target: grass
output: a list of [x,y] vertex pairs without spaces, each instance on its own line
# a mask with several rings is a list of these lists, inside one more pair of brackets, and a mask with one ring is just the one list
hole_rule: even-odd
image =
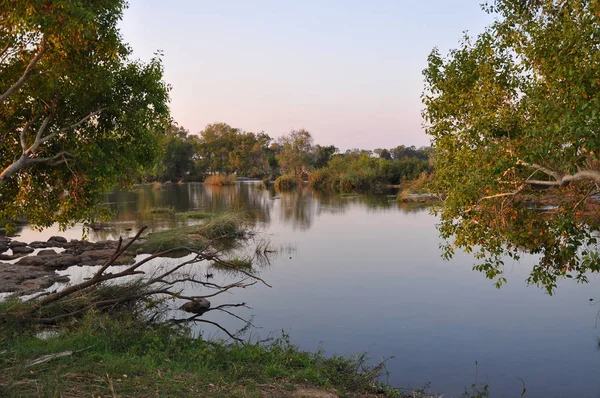
[[[378,393],[382,396],[397,396],[396,392],[377,381],[381,368],[367,367],[365,355],[349,357],[327,357],[321,352],[313,353],[302,351],[292,345],[286,335],[265,343],[231,344],[221,341],[207,341],[200,338],[192,338],[189,328],[168,323],[154,323],[136,311],[120,311],[109,315],[90,311],[80,319],[57,327],[55,334],[43,339],[37,338],[38,329],[25,330],[17,334],[7,332],[5,323],[0,324],[0,395],[10,397],[106,396],[141,397],[145,396],[184,397],[262,397],[266,391],[279,397],[308,386],[317,391],[335,391],[342,396],[349,395],[364,397]],[[36,365],[31,363],[47,355],[47,362]]]
[[234,258],[226,260],[228,265],[221,264],[217,262],[213,263],[212,266],[214,268],[227,271],[235,271],[235,269],[251,270],[253,265],[253,260],[249,257],[242,258]]
[[[202,237],[195,234],[197,226],[189,226],[161,231],[151,233],[143,237],[143,239],[133,244],[133,249],[140,253],[154,253],[182,246],[198,249],[206,247],[207,241]],[[178,257],[187,254],[184,250],[180,253],[173,253],[173,256]]]
[[290,190],[296,188],[298,185],[298,181],[297,179],[294,175],[288,174],[278,177],[275,181],[274,186],[276,190],[283,191]]
[[189,211],[187,212],[181,212],[177,213],[178,216],[186,218],[199,220],[206,219],[216,216],[215,215],[214,213],[207,212],[193,211]]
[[155,214],[173,214],[175,213],[175,209],[173,207],[169,206],[166,206],[162,207],[155,207],[148,210],[148,213]]
[[244,269],[242,268],[248,269],[252,268],[253,263],[251,258],[235,258],[227,260],[229,264],[230,264],[237,268]]
[[247,224],[248,224],[246,215],[240,211],[232,211],[219,214],[207,220],[201,225],[196,227],[195,232],[199,235],[210,240],[224,238],[243,237],[248,233]]
[[209,176],[205,178],[204,182],[206,185],[221,186],[227,185],[231,185],[235,184],[236,180],[236,175],[234,174],[228,174],[230,175],[222,174],[215,174]]
[[[204,220],[203,224],[183,227],[160,231],[153,232],[145,236],[139,241],[134,244],[132,249],[140,253],[154,253],[183,246],[194,249],[203,249],[211,241],[228,238],[231,240],[236,240],[233,238],[243,238],[249,234],[246,215],[240,211],[232,211],[219,214],[215,214],[196,212],[178,213],[178,215],[191,218]],[[170,257],[180,257],[189,253],[184,250],[177,252],[170,253]]]

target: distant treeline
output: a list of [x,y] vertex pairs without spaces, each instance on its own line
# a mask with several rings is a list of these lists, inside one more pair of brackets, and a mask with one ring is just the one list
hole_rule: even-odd
[[171,126],[165,140],[163,161],[149,178],[162,181],[203,181],[208,175],[221,174],[234,174],[240,177],[272,179],[282,176],[299,181],[307,180],[314,188],[342,190],[366,190],[378,185],[395,185],[407,180],[417,179],[421,174],[431,172],[430,160],[431,148],[427,147],[418,148],[401,145],[394,148],[369,150],[357,149],[348,150],[342,153],[334,145],[322,146],[314,143],[311,134],[305,130],[296,130],[276,140],[263,133],[246,132],[223,123],[215,123],[208,126],[197,135],[190,134],[183,127]]

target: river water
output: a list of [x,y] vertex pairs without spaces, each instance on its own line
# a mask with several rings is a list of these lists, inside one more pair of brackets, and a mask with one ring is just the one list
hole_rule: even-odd
[[[154,214],[148,211],[160,207],[170,207],[176,211],[219,211],[232,208],[247,210],[261,238],[268,239],[272,247],[278,249],[267,264],[259,266],[260,274],[273,288],[257,285],[212,302],[215,306],[222,300],[248,303],[253,309],[241,309],[237,314],[253,318],[254,327],[247,336],[256,339],[286,333],[293,343],[306,350],[324,349],[328,355],[367,352],[374,363],[382,357],[395,357],[387,362],[388,380],[393,386],[418,388],[429,384],[431,392],[445,393],[444,397],[458,397],[472,382],[489,383],[492,397],[520,397],[524,382],[527,397],[600,397],[600,330],[596,326],[600,297],[598,277],[592,276],[588,285],[568,281],[561,282],[554,296],[548,296],[543,290],[525,283],[532,259],[506,263],[505,270],[509,283],[499,290],[480,273],[471,270],[474,259],[459,252],[452,261],[442,261],[435,217],[425,208],[400,206],[391,195],[326,195],[306,189],[285,193],[257,189],[253,183],[239,183],[235,186],[210,188],[200,184],[165,185],[158,190],[146,185],[133,191],[117,191],[107,195],[107,201],[115,212],[115,223],[108,229],[89,233],[90,240],[101,240],[131,234],[143,224],[155,229],[179,226],[186,222],[171,214]],[[55,234],[56,230],[37,232],[24,228],[18,240],[33,241]],[[238,320],[218,315],[214,320],[229,328],[241,327]],[[81,227],[76,226],[65,233],[68,237],[81,238]],[[205,336],[221,336],[209,325],[201,330]]]

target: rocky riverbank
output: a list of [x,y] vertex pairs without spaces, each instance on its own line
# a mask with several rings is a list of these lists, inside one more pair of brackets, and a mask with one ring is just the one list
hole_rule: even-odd
[[[111,257],[118,245],[118,241],[108,241],[92,242],[74,239],[68,242],[64,237],[56,236],[49,238],[46,242],[36,241],[29,243],[22,242],[0,235],[0,293],[31,294],[48,287],[58,282],[69,282],[68,277],[59,275],[56,271],[66,269],[72,266],[86,266],[101,265]],[[134,264],[135,252],[127,252],[115,261],[115,265]]]

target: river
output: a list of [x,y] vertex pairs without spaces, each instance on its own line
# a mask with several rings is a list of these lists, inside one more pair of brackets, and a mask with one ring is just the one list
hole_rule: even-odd
[[[177,211],[219,211],[231,208],[247,210],[255,227],[279,252],[259,268],[260,274],[273,288],[257,285],[224,298],[229,301],[246,301],[252,308],[237,312],[244,317],[254,316],[249,337],[256,339],[284,333],[289,334],[293,343],[306,350],[324,349],[328,355],[367,352],[374,363],[380,358],[394,356],[387,363],[390,384],[401,387],[422,387],[429,384],[431,392],[445,393],[444,397],[458,397],[472,382],[489,383],[492,397],[520,397],[524,382],[527,391],[525,397],[600,397],[600,354],[596,321],[600,307],[599,278],[591,275],[589,284],[583,285],[570,281],[561,281],[555,295],[549,297],[543,290],[525,283],[533,259],[527,257],[519,263],[507,262],[505,268],[509,283],[500,289],[478,272],[472,271],[473,257],[459,252],[452,261],[442,261],[435,218],[426,208],[401,206],[388,195],[327,195],[304,189],[288,193],[257,189],[253,183],[239,183],[235,186],[210,188],[201,184],[163,185],[159,190],[145,185],[133,191],[114,191],[105,198],[115,212],[115,223],[105,231],[89,231],[91,241],[131,234],[144,223],[155,229],[180,226],[184,221],[169,214],[153,214],[147,211],[159,207],[170,207]],[[38,240],[57,233],[52,229],[39,233],[26,228],[20,231],[20,241]],[[230,328],[240,327],[236,319],[218,316],[215,320]],[[68,237],[81,238],[81,225],[62,233]],[[202,331],[205,336],[220,335],[208,326]]]

